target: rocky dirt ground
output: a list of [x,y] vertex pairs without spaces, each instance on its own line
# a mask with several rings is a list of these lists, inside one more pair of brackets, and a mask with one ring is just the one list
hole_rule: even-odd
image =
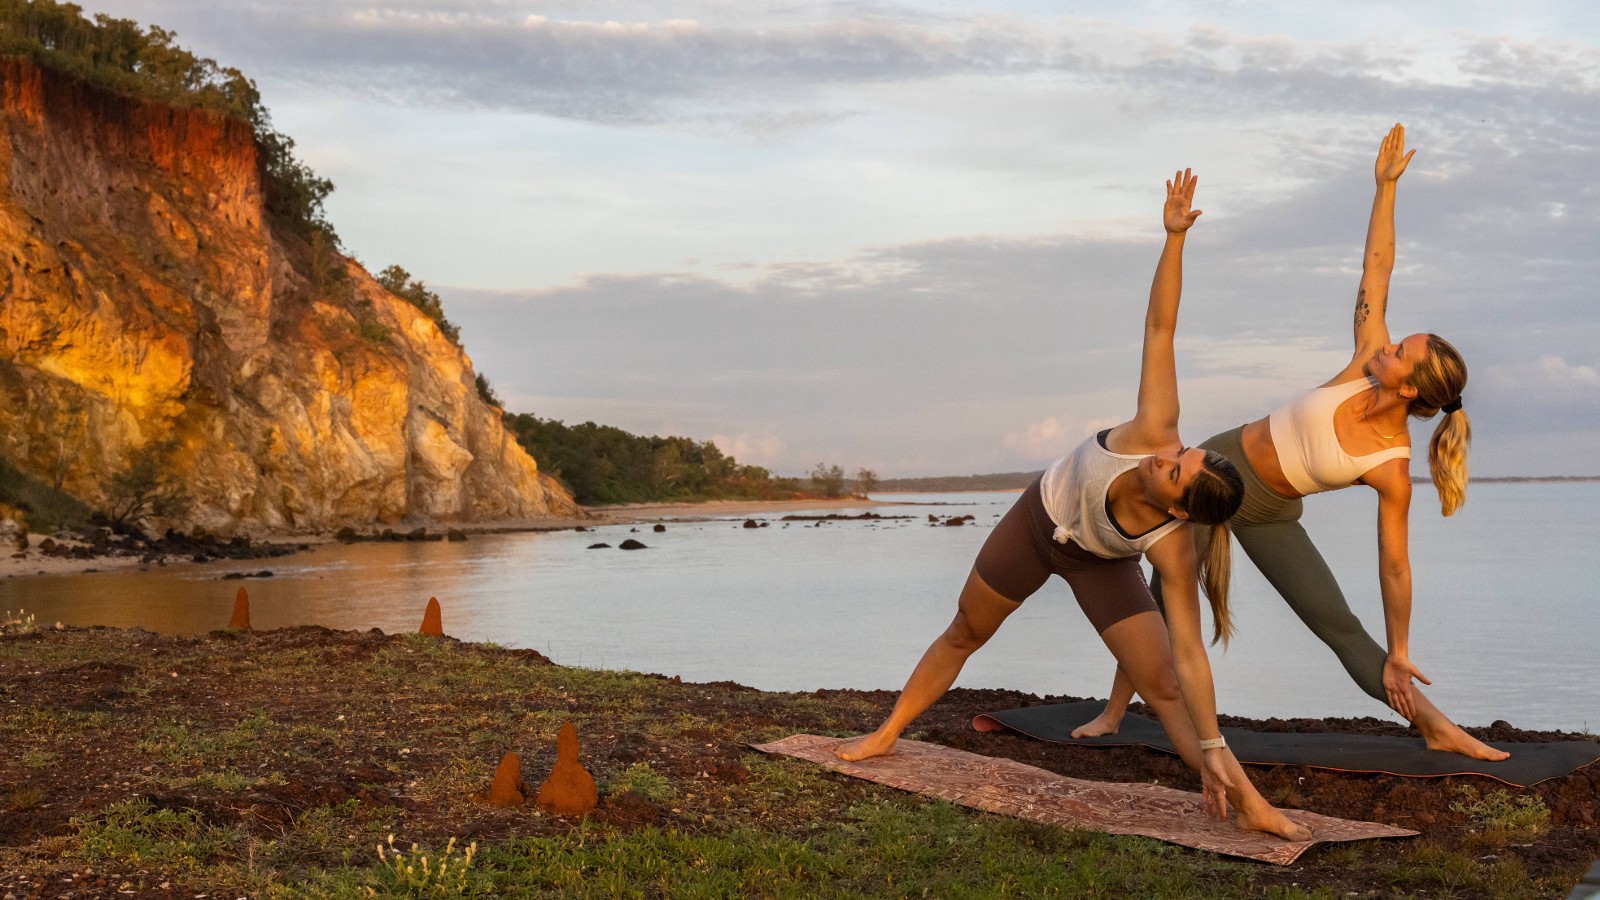
[[[221,631],[193,638],[103,628],[26,631],[14,624],[0,648],[0,897],[240,896],[228,879],[267,870],[289,881],[318,868],[364,863],[387,833],[438,848],[451,837],[483,843],[602,825],[615,833],[657,826],[714,833],[738,824],[799,835],[827,825],[831,807],[888,789],[832,775],[816,804],[777,800],[766,786],[766,761],[748,745],[798,731],[841,734],[870,730],[891,707],[892,692],[768,693],[730,683],[692,684],[669,678],[558,667],[537,653],[437,638],[303,627],[262,633]],[[1420,830],[1421,838],[1315,848],[1290,867],[1256,866],[1249,881],[1262,892],[1313,885],[1333,896],[1412,893],[1417,896],[1563,896],[1600,853],[1600,765],[1522,791],[1482,778],[1411,779],[1283,767],[1251,768],[1259,788],[1273,802],[1332,815],[1388,822]],[[1152,782],[1198,791],[1198,779],[1173,758],[1138,748],[1086,749],[970,730],[969,721],[980,712],[1071,698],[957,689],[923,716],[908,736],[1017,760],[1081,779]],[[601,804],[584,825],[527,807],[502,811],[482,802],[503,752],[520,752],[530,794],[554,759],[555,733],[568,720],[578,726],[583,760],[601,784]],[[194,809],[208,836],[189,852],[163,858],[116,850],[117,818],[142,801],[146,814]],[[1405,733],[1376,719],[1261,721],[1227,718],[1224,724],[1248,728]],[[1473,732],[1484,739],[1519,742],[1589,737],[1497,727]],[[1509,810],[1535,808],[1538,815],[1512,822]]]

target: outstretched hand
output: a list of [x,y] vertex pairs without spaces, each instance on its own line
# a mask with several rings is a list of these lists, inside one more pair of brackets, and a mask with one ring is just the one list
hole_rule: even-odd
[[1396,123],[1381,143],[1375,165],[1375,177],[1380,184],[1384,182],[1396,182],[1403,173],[1416,150],[1405,151],[1405,130],[1402,124]]
[[1199,177],[1191,175],[1189,168],[1176,173],[1173,179],[1166,182],[1167,194],[1164,209],[1164,227],[1171,234],[1183,234],[1203,212],[1199,210],[1189,210]]
[[1227,805],[1226,790],[1234,786],[1228,774],[1228,756],[1231,752],[1226,748],[1220,748],[1216,750],[1202,751],[1203,762],[1200,771],[1202,782],[1202,804],[1208,815],[1214,819],[1221,821],[1227,819]]
[[1383,682],[1389,705],[1409,721],[1414,721],[1416,712],[1412,689],[1412,679],[1420,680],[1423,684],[1432,684],[1409,659],[1391,654],[1387,658],[1383,671]]

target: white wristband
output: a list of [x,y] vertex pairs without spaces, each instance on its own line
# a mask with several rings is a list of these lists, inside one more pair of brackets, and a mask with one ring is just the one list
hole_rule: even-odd
[[1227,746],[1224,738],[1220,736],[1216,738],[1207,740],[1200,740],[1199,745],[1202,750],[1208,750],[1224,748]]

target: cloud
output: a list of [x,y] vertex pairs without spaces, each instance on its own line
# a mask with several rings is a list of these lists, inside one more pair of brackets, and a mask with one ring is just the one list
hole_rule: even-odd
[[131,7],[168,25],[175,22],[226,63],[324,91],[335,88],[402,104],[469,105],[620,124],[676,121],[770,132],[809,127],[852,114],[858,102],[833,88],[974,78],[1045,78],[1118,90],[1148,107],[1184,121],[1207,120],[1218,111],[1256,121],[1286,112],[1305,122],[1330,115],[1365,115],[1374,109],[1493,111],[1491,129],[1559,103],[1579,121],[1550,120],[1551,129],[1567,133],[1592,126],[1597,114],[1583,103],[1600,85],[1600,56],[1591,45],[1479,37],[1306,41],[1199,26],[1170,34],[1085,18],[1038,19],[1014,14],[924,14],[906,6],[835,4],[800,14],[785,5],[690,4],[683,18],[664,18],[636,5],[549,5],[546,14],[528,15],[523,5],[492,2],[423,2],[376,6],[354,0],[264,3],[230,0],[196,6],[146,0]]
[[783,440],[771,434],[760,434],[742,433],[737,435],[713,434],[710,439],[725,455],[731,456],[741,463],[747,465],[770,466],[787,461],[787,446]]
[[1037,422],[1031,423],[1021,430],[1007,434],[1002,440],[1002,445],[1018,454],[1020,458],[1034,460],[1047,460],[1059,457],[1072,448],[1072,442],[1067,435],[1068,430],[1057,417],[1052,416]]
[[1600,372],[1593,366],[1582,365],[1574,366],[1559,356],[1547,355],[1540,357],[1537,363],[1538,369],[1555,385],[1563,387],[1571,386],[1582,387],[1600,387]]

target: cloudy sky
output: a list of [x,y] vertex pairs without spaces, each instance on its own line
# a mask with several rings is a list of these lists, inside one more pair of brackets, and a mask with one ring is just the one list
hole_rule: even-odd
[[295,137],[301,157],[338,185],[328,210],[351,252],[373,270],[398,262],[440,292],[476,364],[515,412],[714,440],[740,460],[799,475],[821,460],[898,477],[1040,468],[1095,427],[1132,413],[1140,321],[1159,244],[1162,183],[1180,165],[1201,174],[1179,343],[1185,438],[1195,440],[1265,413],[1293,392],[1326,379],[1348,359],[1350,319],[1372,189],[1371,156],[1389,124],[1403,122],[1418,153],[1401,185],[1390,325],[1396,336],[1427,329],[1450,337],[1468,358],[1476,475],[1600,473],[1600,7],[1591,0],[1409,3],[1119,2],[770,2],[519,2],[515,0],[82,0],[85,8],[176,30],[181,44],[255,77],[279,129]]

